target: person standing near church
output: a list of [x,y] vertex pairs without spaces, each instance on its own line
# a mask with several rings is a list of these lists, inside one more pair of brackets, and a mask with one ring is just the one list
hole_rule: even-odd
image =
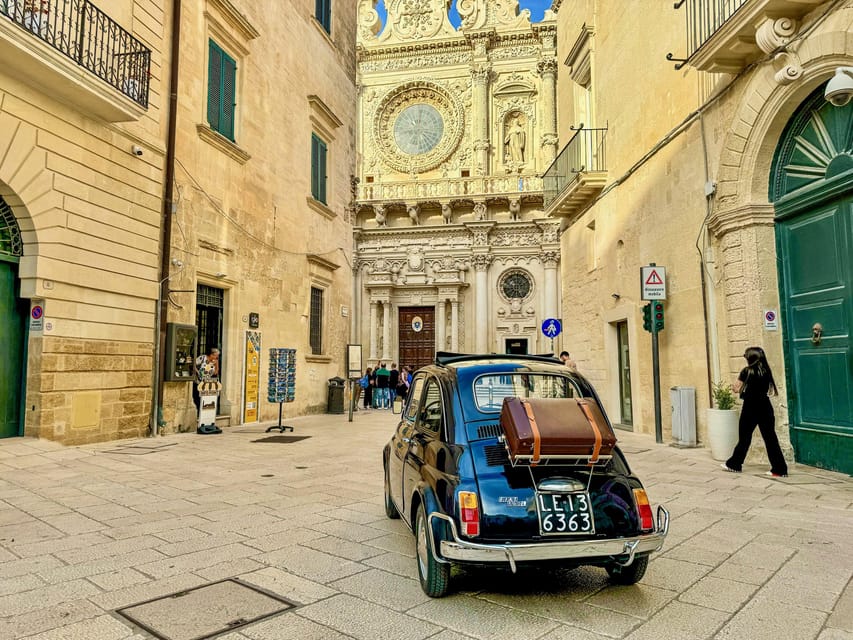
[[396,363],[392,363],[391,368],[389,371],[389,390],[390,406],[393,406],[395,400],[397,395],[397,390],[400,378],[400,374]]
[[375,372],[376,376],[376,388],[377,398],[375,399],[374,406],[378,408],[390,408],[390,404],[389,389],[388,389],[390,374],[384,363],[380,363],[378,370]]

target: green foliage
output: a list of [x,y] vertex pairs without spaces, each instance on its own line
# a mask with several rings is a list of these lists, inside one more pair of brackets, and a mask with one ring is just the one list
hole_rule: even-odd
[[718,409],[723,410],[728,410],[734,407],[736,398],[731,386],[726,383],[720,382],[713,385],[712,390],[714,402]]

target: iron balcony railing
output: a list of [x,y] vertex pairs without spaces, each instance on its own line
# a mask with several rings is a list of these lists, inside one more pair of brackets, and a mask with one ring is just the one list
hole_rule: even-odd
[[7,18],[34,35],[101,79],[105,81],[142,106],[147,108],[149,92],[150,50],[88,0],[0,0],[0,19]]
[[544,206],[546,208],[577,180],[578,176],[584,173],[606,172],[606,152],[605,143],[607,128],[584,128],[582,124],[543,175]]
[[[686,4],[687,57],[680,60],[681,64],[677,68],[682,66],[742,7],[750,0],[680,0],[673,5],[677,10]],[[669,60],[676,60],[670,53]]]

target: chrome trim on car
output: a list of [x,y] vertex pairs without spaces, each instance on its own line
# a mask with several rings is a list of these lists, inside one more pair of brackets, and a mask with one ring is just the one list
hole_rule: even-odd
[[614,562],[624,566],[630,565],[637,553],[650,553],[660,550],[668,533],[669,523],[669,512],[662,506],[658,506],[656,528],[649,533],[625,538],[510,544],[484,544],[461,539],[458,534],[455,522],[452,518],[444,514],[432,513],[428,516],[429,532],[433,536],[432,527],[433,518],[438,518],[449,523],[453,540],[441,540],[439,554],[434,539],[431,546],[435,560],[439,562],[463,561],[485,563],[507,561],[515,574],[517,562],[541,560],[612,558]]

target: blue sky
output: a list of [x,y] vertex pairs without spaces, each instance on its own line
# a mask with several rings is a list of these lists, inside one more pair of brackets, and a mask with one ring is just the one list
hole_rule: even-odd
[[[544,11],[551,6],[551,0],[520,0],[519,5],[520,9],[530,9],[531,13],[531,21],[536,22],[541,21],[544,15]],[[459,23],[458,13],[456,11],[456,2],[454,1],[451,8],[450,15],[451,22],[458,27]],[[385,15],[384,2],[380,2],[377,8],[384,25]]]

